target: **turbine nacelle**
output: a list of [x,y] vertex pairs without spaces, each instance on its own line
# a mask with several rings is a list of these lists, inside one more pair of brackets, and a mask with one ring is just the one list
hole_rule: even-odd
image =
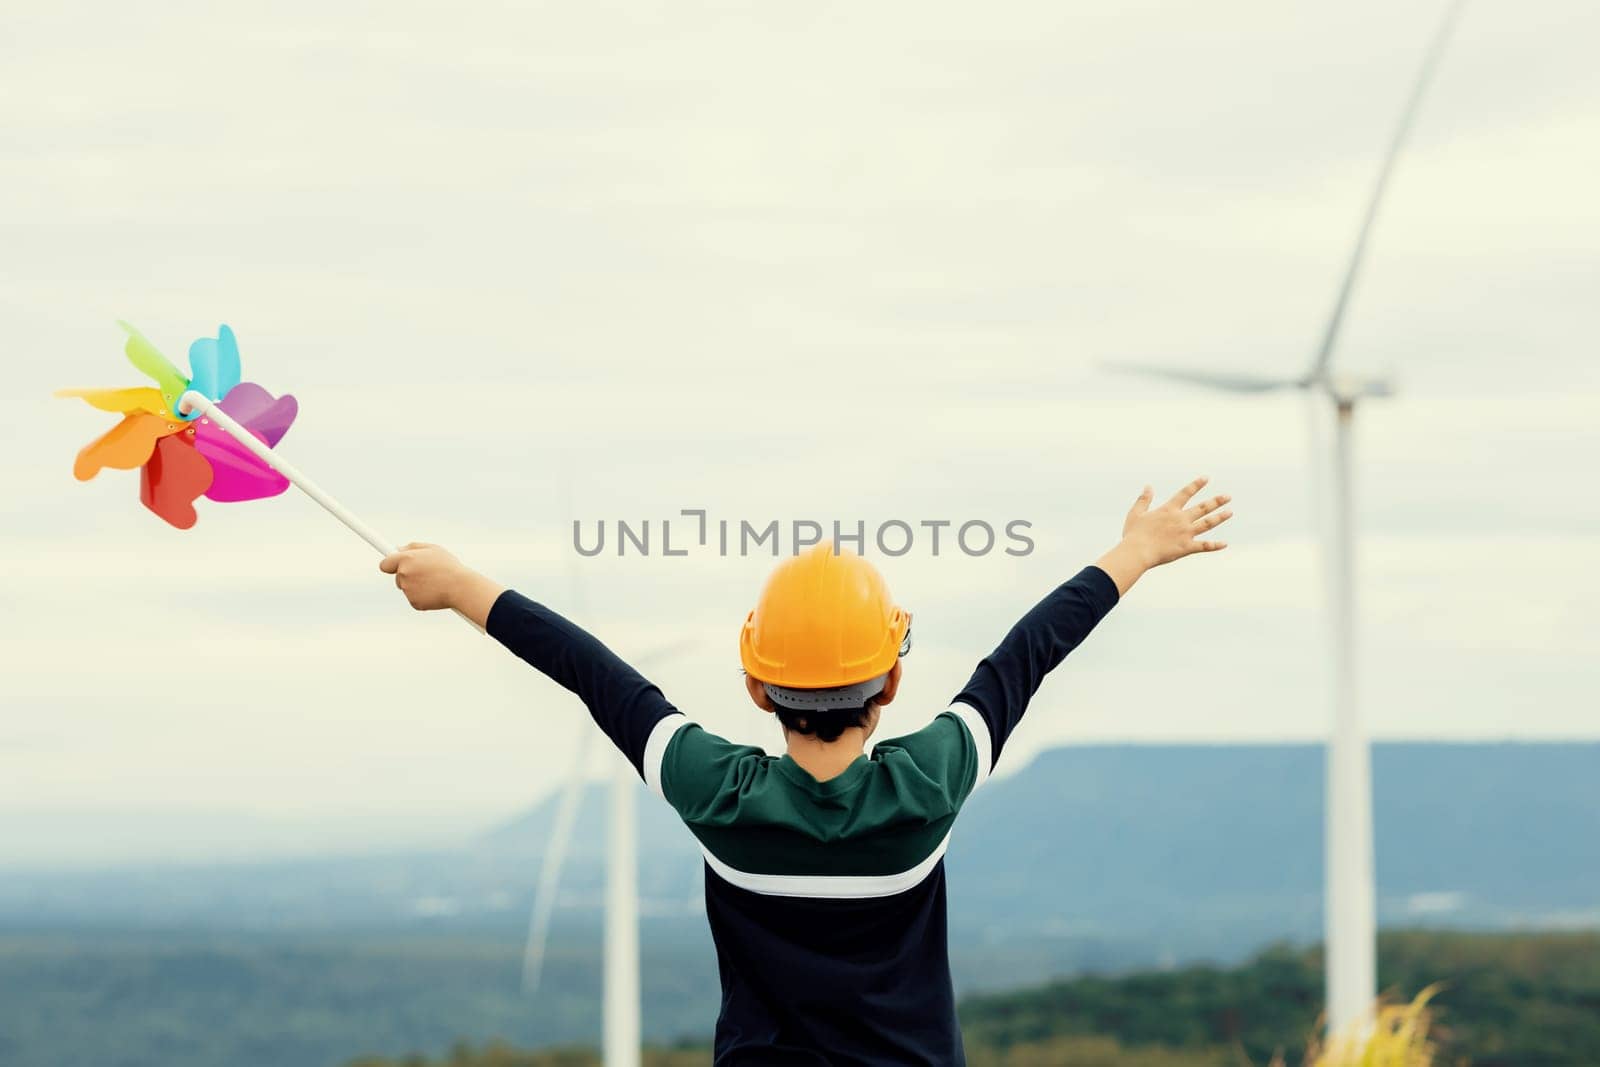
[[1396,391],[1394,379],[1386,377],[1362,376],[1343,374],[1330,375],[1321,383],[1326,392],[1340,405],[1352,404],[1361,399],[1392,397]]

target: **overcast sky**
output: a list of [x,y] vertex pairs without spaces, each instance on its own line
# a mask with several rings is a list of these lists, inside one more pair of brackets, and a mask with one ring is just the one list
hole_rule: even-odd
[[[1102,360],[1293,373],[1309,362],[1379,156],[1440,5],[698,4],[395,6],[320,2],[222,14],[211,3],[10,5],[0,23],[0,288],[11,404],[0,461],[0,863],[316,848],[444,836],[505,816],[556,785],[585,719],[572,699],[449,616],[415,617],[360,542],[298,495],[234,506],[202,502],[194,531],[172,531],[140,506],[132,472],[75,484],[71,459],[112,417],[48,393],[66,385],[136,385],[113,320],[128,317],[176,359],[224,320],[239,334],[246,376],[303,404],[282,451],[394,540],[437,539],[526,593],[572,611],[627,656],[697,642],[648,670],[679,705],[721,733],[773,745],[776,731],[741,694],[735,636],[771,558],[576,556],[570,522],[662,520],[690,507],[737,521],[1028,520],[1037,549],[1025,559],[914,551],[881,566],[915,618],[917,644],[889,731],[935,715],[1018,613],[1113,542],[1127,504],[1147,480],[1165,491],[1201,472],[1238,498],[1229,551],[1152,574],[1043,690],[1004,763],[1071,741],[1317,739],[1328,721],[1306,409],[1298,396],[1230,398],[1105,374]],[[1575,2],[1470,5],[1391,191],[1338,359],[1343,369],[1393,373],[1399,395],[1361,410],[1359,430],[1361,660],[1365,714],[1381,738],[1596,738],[1600,413],[1597,172],[1600,168],[1600,8]]]

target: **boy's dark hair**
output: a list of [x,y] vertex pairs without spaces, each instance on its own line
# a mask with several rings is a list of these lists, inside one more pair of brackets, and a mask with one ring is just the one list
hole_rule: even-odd
[[809,736],[814,736],[825,743],[835,741],[849,728],[867,726],[871,702],[858,708],[817,711],[792,709],[774,701],[773,706],[780,722],[786,730]]

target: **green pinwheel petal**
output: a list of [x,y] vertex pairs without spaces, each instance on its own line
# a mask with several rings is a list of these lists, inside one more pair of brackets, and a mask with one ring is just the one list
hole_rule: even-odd
[[127,357],[132,364],[156,383],[170,411],[175,415],[179,399],[189,386],[189,379],[135,328],[126,322],[118,322],[129,336],[124,349]]

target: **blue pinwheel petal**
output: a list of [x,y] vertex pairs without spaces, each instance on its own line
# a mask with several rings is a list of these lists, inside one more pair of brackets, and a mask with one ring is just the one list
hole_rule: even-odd
[[190,387],[215,402],[219,402],[239,383],[241,376],[241,362],[235,337],[229,326],[221,325],[216,338],[201,338],[192,343],[189,350],[191,376]]
[[241,358],[234,333],[229,326],[223,324],[219,326],[218,343],[219,392],[216,399],[220,401],[241,381],[242,373]]

